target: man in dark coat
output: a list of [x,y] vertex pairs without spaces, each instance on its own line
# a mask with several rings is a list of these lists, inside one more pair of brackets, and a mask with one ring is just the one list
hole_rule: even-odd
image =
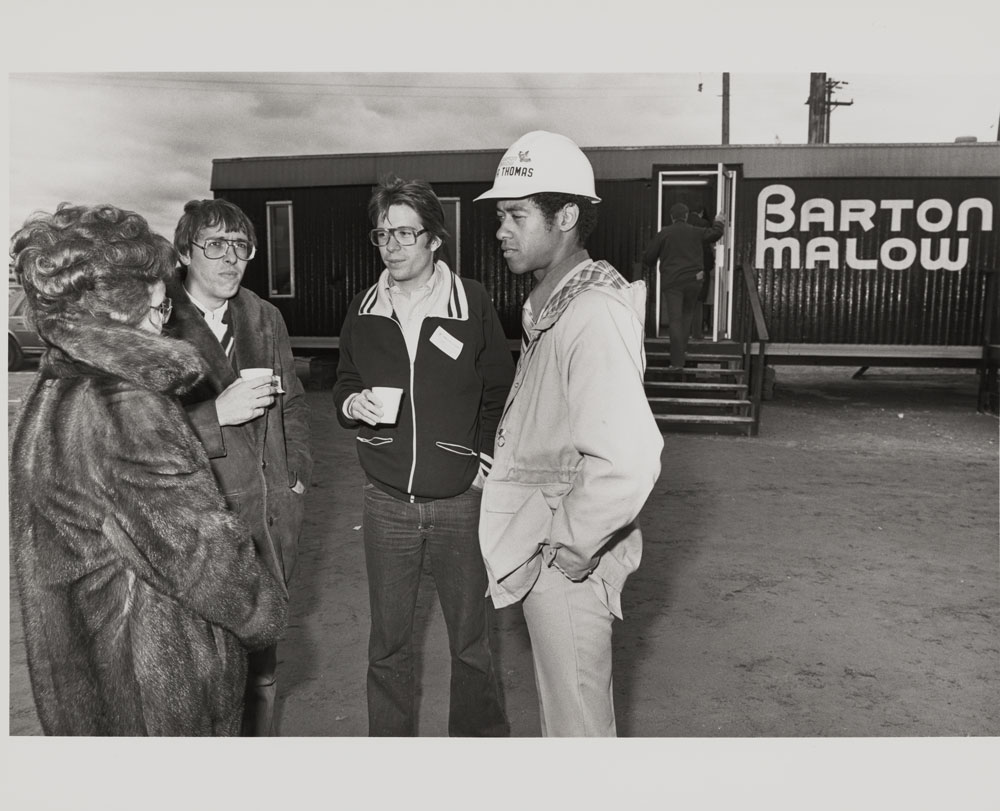
[[648,244],[643,253],[643,264],[651,268],[659,261],[662,294],[665,302],[669,323],[671,368],[677,370],[683,369],[694,310],[704,277],[704,246],[719,239],[724,232],[725,219],[719,214],[712,225],[706,228],[695,227],[686,222],[689,209],[684,203],[677,202],[670,209],[671,224],[661,230]]
[[[304,493],[311,476],[312,461],[309,443],[308,409],[301,384],[296,375],[286,327],[278,309],[239,284],[257,246],[253,225],[241,209],[224,200],[189,201],[175,231],[174,246],[187,273],[167,291],[174,301],[174,314],[167,331],[195,346],[208,370],[204,381],[182,398],[193,427],[208,453],[217,482],[230,508],[249,524],[262,561],[286,588],[293,571],[304,508]],[[250,655],[244,735],[274,735],[273,715],[276,692],[276,645]],[[273,377],[239,378],[239,369],[264,368],[273,370]]]

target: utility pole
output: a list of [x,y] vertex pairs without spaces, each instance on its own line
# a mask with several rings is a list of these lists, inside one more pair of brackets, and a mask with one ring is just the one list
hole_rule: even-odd
[[722,138],[721,143],[727,146],[730,142],[730,74],[727,72],[723,72],[722,77]]
[[824,132],[825,119],[824,110],[824,102],[826,79],[826,73],[810,73],[810,88],[809,97],[806,103],[809,107],[808,114],[808,144],[814,144],[825,143]]
[[825,144],[830,142],[830,116],[832,109],[837,106],[849,106],[854,104],[853,100],[845,102],[833,100],[833,94],[837,89],[850,83],[827,78],[825,73],[810,73],[810,95],[806,103],[809,107],[808,134],[808,143],[812,144],[816,143]]

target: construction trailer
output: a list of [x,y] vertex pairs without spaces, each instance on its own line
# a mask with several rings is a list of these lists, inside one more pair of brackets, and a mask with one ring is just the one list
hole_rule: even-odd
[[[656,355],[665,340],[658,268],[642,268],[640,255],[649,239],[668,222],[670,205],[681,200],[710,219],[721,212],[730,224],[715,248],[715,270],[708,303],[709,327],[702,349],[741,357],[753,433],[756,429],[765,365],[815,363],[860,366],[968,366],[982,374],[980,405],[995,409],[997,349],[1000,339],[996,274],[1000,268],[1000,143],[927,144],[607,147],[584,148],[595,170],[601,215],[587,246],[593,257],[607,259],[629,278],[645,277],[649,290],[646,324],[649,354]],[[353,295],[374,282],[382,268],[377,250],[368,242],[367,204],[373,185],[387,173],[430,181],[444,205],[450,237],[446,247],[449,263],[459,274],[480,280],[490,292],[511,340],[520,333],[520,308],[532,281],[509,273],[497,248],[495,207],[472,201],[490,186],[503,149],[215,159],[211,191],[239,205],[253,221],[261,244],[243,282],[282,310],[296,349],[319,351],[333,348]]]

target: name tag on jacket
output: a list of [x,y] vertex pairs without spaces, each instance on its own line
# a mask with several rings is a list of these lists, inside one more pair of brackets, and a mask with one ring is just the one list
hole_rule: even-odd
[[443,327],[439,326],[431,336],[430,341],[443,352],[453,359],[457,359],[465,345],[459,340],[446,331]]

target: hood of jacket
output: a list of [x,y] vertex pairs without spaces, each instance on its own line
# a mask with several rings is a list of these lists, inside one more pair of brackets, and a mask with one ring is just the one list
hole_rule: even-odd
[[38,330],[50,348],[40,363],[40,376],[49,378],[101,374],[125,380],[145,389],[171,395],[179,395],[191,389],[203,374],[202,363],[195,349],[184,342],[105,319],[52,317],[39,319]]
[[596,289],[617,299],[633,310],[641,325],[644,325],[646,305],[646,286],[644,281],[639,281],[629,284],[614,267],[604,260],[590,262],[571,275],[564,284],[553,293],[543,307],[535,323],[528,331],[529,340],[533,340],[540,334],[553,326],[576,296],[586,291]]

